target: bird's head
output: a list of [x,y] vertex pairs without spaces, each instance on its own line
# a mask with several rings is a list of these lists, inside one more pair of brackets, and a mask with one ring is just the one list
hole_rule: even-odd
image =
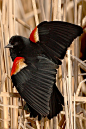
[[14,60],[18,55],[19,57],[21,53],[25,46],[26,41],[24,41],[28,39],[27,38],[20,36],[15,35],[17,36],[12,36],[9,41],[9,43],[6,47],[5,45],[5,48],[9,48],[10,52],[10,55],[13,61],[14,61]]

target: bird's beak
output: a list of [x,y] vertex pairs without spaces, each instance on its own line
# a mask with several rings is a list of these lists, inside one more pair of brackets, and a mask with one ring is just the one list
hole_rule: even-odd
[[12,46],[10,43],[3,48],[13,48],[13,44]]

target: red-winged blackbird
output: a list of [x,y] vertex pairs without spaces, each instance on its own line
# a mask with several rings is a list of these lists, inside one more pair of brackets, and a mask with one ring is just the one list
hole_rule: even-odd
[[10,55],[12,59],[13,62],[14,60],[13,66],[11,72],[11,78],[14,85],[18,91],[21,96],[26,102],[27,106],[31,112],[31,116],[35,117],[38,115],[39,121],[42,117],[46,117],[46,116],[50,119],[57,115],[63,108],[62,105],[64,105],[64,98],[59,91],[56,86],[56,75],[57,71],[56,70],[62,62],[60,60],[64,58],[67,49],[75,38],[83,33],[83,29],[79,26],[70,23],[59,21],[51,21],[49,22],[45,21],[41,23],[31,32],[30,38],[26,38],[21,36],[16,36],[18,35],[11,37],[11,38],[8,45],[6,47],[10,49]]

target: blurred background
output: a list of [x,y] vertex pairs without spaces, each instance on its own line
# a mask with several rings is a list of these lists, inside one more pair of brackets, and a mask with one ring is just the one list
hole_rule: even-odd
[[[0,0],[0,129],[86,129],[86,0]],[[81,37],[77,38],[72,44],[67,53],[63,61],[62,66],[60,66],[58,71],[57,74],[57,86],[61,92],[64,96],[65,104],[64,109],[60,114],[53,118],[54,119],[49,120],[46,118],[44,118],[39,122],[37,118],[29,118],[30,114],[24,111],[23,107],[25,103],[23,99],[20,96],[13,85],[12,85],[10,73],[12,65],[12,60],[11,62],[9,50],[5,49],[3,47],[9,43],[9,38],[14,35],[21,35],[26,37],[29,38],[31,32],[34,28],[37,25],[44,20],[49,21],[55,21],[53,20],[61,21],[65,21],[79,25],[83,27],[84,32]]]

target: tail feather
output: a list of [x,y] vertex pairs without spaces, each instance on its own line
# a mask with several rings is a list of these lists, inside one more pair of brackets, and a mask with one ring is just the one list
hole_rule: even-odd
[[51,95],[50,102],[50,111],[48,117],[50,119],[54,117],[55,116],[57,116],[57,114],[61,113],[59,112],[63,110],[63,106],[61,105],[64,105],[64,98],[54,83],[53,90],[53,91]]
[[[57,114],[61,113],[59,112],[63,110],[63,106],[61,105],[64,105],[64,98],[54,83],[53,90],[53,92],[52,92],[49,104],[50,106],[50,110],[48,116],[47,115],[48,119],[54,118],[52,117],[57,116]],[[29,105],[26,103],[26,106],[25,104],[24,109],[30,112],[30,117],[34,117],[34,118],[38,116],[38,120],[40,121],[42,117],[47,117],[45,116],[40,115],[37,111],[36,111]]]
[[30,117],[32,117],[36,118],[38,115],[38,118],[39,122],[42,118],[42,114],[41,116],[36,110],[34,110],[27,102],[24,107],[24,111],[25,110],[28,112],[26,113],[30,113]]

